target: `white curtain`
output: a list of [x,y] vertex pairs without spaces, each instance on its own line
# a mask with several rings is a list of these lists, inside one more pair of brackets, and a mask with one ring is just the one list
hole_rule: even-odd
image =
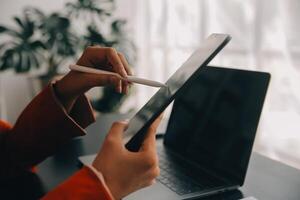
[[[128,14],[134,33],[134,37],[138,46],[139,59],[135,69],[136,74],[164,82],[182,63],[201,42],[205,37],[214,32],[230,33],[233,38],[229,45],[214,59],[212,64],[237,68],[266,71],[272,73],[272,79],[261,119],[255,146],[256,150],[275,159],[280,160],[296,167],[300,168],[300,44],[300,0],[250,0],[246,1],[234,0],[227,1],[221,0],[127,0],[122,2],[119,8],[129,10]],[[133,104],[141,106],[157,90],[145,87],[137,86],[137,92]]]

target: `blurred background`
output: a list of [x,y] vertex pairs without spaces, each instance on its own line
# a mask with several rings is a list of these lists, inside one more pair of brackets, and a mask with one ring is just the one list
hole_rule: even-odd
[[[219,55],[212,61],[213,65],[270,72],[272,78],[256,138],[255,151],[300,169],[300,27],[299,23],[300,15],[300,0],[250,0],[246,1],[232,0],[225,1],[219,0],[59,0],[1,0],[0,14],[0,117],[14,124],[17,117],[25,106],[48,81],[67,72],[67,68],[70,63],[74,63],[86,46],[93,45],[111,46],[124,53],[132,66],[136,75],[160,81],[165,81],[199,45],[210,33],[219,32],[231,34],[233,39]],[[89,92],[88,96],[93,100],[93,106],[99,113],[120,112],[129,112],[139,109],[156,90],[141,86],[134,86],[129,96],[118,95],[109,87],[102,89],[96,88]]]

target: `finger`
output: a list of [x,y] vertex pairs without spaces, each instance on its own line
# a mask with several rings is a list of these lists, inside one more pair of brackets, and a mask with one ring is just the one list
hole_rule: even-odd
[[133,75],[133,73],[124,55],[123,54],[118,52],[118,55],[121,60],[122,63],[124,67],[126,72],[127,72],[128,75]]
[[86,77],[84,79],[90,83],[89,86],[90,87],[101,86],[112,85],[115,87],[115,91],[119,93],[123,92],[122,91],[122,82],[119,76],[110,75],[102,74],[97,74],[87,73],[82,77]]
[[125,94],[129,93],[128,92],[128,85],[129,85],[127,81],[122,81],[121,84],[121,91]]
[[[130,75],[132,74],[129,68],[128,61],[127,63],[126,59],[123,54],[122,54],[118,52],[119,53],[117,53],[122,63],[127,74]],[[126,81],[122,81],[122,91],[126,94],[128,93],[129,83]]]
[[146,138],[145,138],[140,150],[141,152],[148,151],[155,151],[156,147],[156,136],[155,138],[156,133],[156,129],[154,129],[150,127],[149,127],[146,134]]
[[127,129],[128,125],[128,123],[123,121],[116,121],[118,122],[114,122],[108,134],[106,139],[109,141],[117,142],[121,142],[123,147],[122,138],[123,140],[123,134],[126,129]]
[[115,90],[117,93],[121,93],[122,91],[122,82],[119,78],[118,76],[118,79],[114,82],[113,86],[114,84]]
[[87,81],[90,82],[90,87],[101,86],[109,85],[113,85],[117,88],[119,87],[121,79],[117,76],[101,74],[92,74],[86,73],[81,77],[83,77],[82,79]]
[[122,80],[118,80],[116,87],[116,92],[121,93],[122,93]]
[[106,52],[105,48],[101,48],[100,46],[91,46],[87,47],[77,62],[78,65],[82,65],[87,67],[98,68],[103,66],[101,66],[103,62],[104,61],[102,61],[105,56],[105,52]]
[[156,149],[156,132],[157,128],[161,122],[162,116],[161,114],[151,125],[148,129],[146,136],[143,143],[141,147],[141,151],[148,151],[150,150],[155,151]]
[[123,65],[121,60],[118,55],[116,50],[113,48],[106,48],[106,55],[108,60],[112,66],[114,71],[121,75],[122,77],[126,77],[127,75],[127,73],[124,66]]
[[164,113],[161,113],[154,121],[151,125],[152,126],[156,129],[157,129],[160,124],[160,123],[163,118]]

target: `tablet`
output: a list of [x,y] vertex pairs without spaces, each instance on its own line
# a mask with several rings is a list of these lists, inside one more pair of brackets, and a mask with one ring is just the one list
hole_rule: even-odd
[[131,118],[129,122],[128,127],[124,134],[125,138],[131,138],[126,141],[125,147],[130,151],[135,152],[139,151],[145,137],[148,128],[152,123],[166,108],[174,99],[180,90],[191,83],[198,75],[200,72],[201,67],[206,66],[217,54],[230,41],[231,37],[226,34],[215,34],[210,35],[203,43],[182,65],[166,82],[166,87],[160,88],[142,108]]

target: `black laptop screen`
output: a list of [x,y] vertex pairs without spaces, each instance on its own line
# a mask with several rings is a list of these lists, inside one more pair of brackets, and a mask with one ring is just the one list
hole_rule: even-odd
[[213,171],[232,180],[236,180],[238,184],[242,184],[245,176],[259,119],[265,96],[270,76],[271,75],[265,73],[212,67],[205,67],[197,79],[176,98],[170,118],[164,142],[168,147],[185,157],[195,162],[205,168]]

